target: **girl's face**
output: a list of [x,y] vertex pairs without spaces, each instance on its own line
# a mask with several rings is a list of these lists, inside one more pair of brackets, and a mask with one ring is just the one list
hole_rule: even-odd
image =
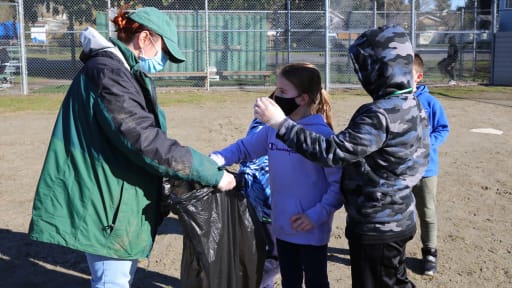
[[307,106],[307,102],[309,98],[306,95],[308,94],[300,94],[298,90],[287,80],[278,74],[276,82],[276,88],[274,96],[274,101],[276,101],[277,105],[282,109],[286,116],[290,116],[293,120],[297,120],[302,118],[310,114],[310,110]]
[[285,98],[295,98],[299,96],[300,96],[299,93],[295,87],[288,81],[283,77],[279,75],[277,76],[276,85],[276,93],[275,91],[276,96],[279,96]]

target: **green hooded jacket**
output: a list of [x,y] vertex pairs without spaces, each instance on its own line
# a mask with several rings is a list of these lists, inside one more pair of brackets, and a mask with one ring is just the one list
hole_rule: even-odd
[[107,40],[91,27],[82,32],[83,51],[80,57],[85,65],[75,77],[64,99],[57,117],[36,191],[29,231],[30,237],[35,240],[61,245],[89,253],[120,259],[135,259],[148,257],[159,226],[165,216],[160,211],[160,197],[162,177],[171,177],[198,182],[204,185],[217,186],[223,174],[213,160],[189,147],[184,146],[166,136],[164,114],[157,104],[154,86],[150,78],[140,70],[136,57],[124,44],[115,39]]

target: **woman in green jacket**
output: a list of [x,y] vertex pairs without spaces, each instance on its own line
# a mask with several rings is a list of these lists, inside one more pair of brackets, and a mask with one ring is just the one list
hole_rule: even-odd
[[165,116],[157,103],[154,84],[147,74],[162,70],[167,60],[178,64],[185,60],[177,45],[177,35],[175,26],[168,17],[155,8],[147,7],[130,12],[120,11],[112,21],[116,25],[117,39],[104,39],[95,29],[87,28],[81,35],[83,51],[80,57],[84,65],[75,77],[64,99],[55,124],[35,196],[29,234],[32,239],[61,245],[85,252],[89,263],[92,287],[129,287],[133,279],[138,259],[147,257],[153,245],[158,226],[166,215],[160,211],[160,197],[163,177],[177,178],[217,187],[224,192],[235,187],[235,180],[232,175],[218,169],[216,163],[206,156],[167,137]]

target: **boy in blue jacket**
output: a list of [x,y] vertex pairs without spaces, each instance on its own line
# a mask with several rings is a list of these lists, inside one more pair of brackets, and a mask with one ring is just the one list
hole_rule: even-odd
[[435,97],[430,94],[426,85],[417,85],[424,77],[423,70],[424,64],[420,55],[416,53],[414,57],[413,75],[415,84],[415,95],[418,99],[428,117],[430,126],[430,153],[429,162],[425,173],[419,183],[413,188],[413,192],[416,199],[416,207],[420,222],[422,249],[422,255],[425,275],[432,275],[437,272],[437,222],[435,202],[436,198],[438,175],[438,147],[447,139],[449,132],[449,126],[445,112],[441,104]]

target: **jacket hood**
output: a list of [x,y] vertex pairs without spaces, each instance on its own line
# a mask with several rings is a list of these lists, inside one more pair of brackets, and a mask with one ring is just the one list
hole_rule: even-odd
[[313,127],[317,126],[328,127],[328,126],[323,117],[321,114],[312,114],[308,116],[307,116],[296,121],[298,124],[305,125],[309,127]]
[[129,69],[128,63],[127,63],[119,49],[110,41],[104,38],[98,31],[91,27],[87,27],[80,35],[80,39],[82,44],[83,50],[80,58],[84,63],[96,54],[100,52],[108,51],[113,53],[119,57],[123,62],[125,66]]
[[423,84],[420,84],[416,86],[416,88],[415,95],[417,96],[421,96],[421,95],[426,93],[428,94],[430,93],[428,88],[427,86]]
[[394,25],[390,25],[368,30],[362,33],[349,48],[349,54],[354,66],[354,70],[358,77],[363,87],[371,97],[375,100],[383,98],[397,92],[406,92],[404,90],[412,88],[414,84],[412,74],[414,54],[410,41],[405,31],[400,26]]

